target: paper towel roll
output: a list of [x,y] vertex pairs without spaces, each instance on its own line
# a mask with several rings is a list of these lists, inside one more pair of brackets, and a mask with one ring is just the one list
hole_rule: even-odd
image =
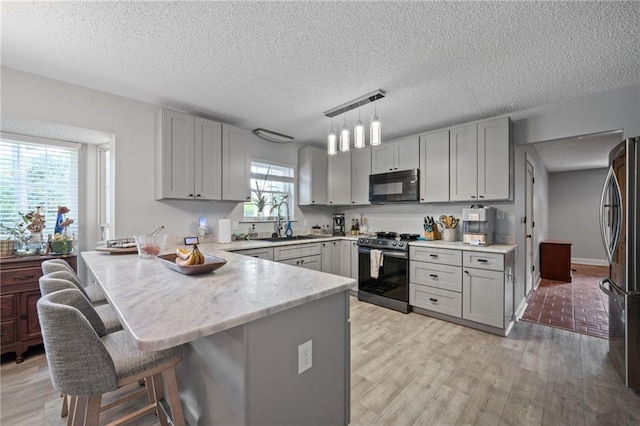
[[231,220],[226,218],[218,220],[218,243],[231,243]]

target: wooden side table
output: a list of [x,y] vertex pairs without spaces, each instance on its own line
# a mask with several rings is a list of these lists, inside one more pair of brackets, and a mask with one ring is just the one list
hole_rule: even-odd
[[30,346],[34,346],[43,342],[37,315],[36,303],[41,296],[39,288],[39,279],[42,275],[41,263],[45,260],[55,258],[61,258],[68,262],[73,269],[77,271],[77,258],[75,254],[61,256],[38,256],[5,258],[0,260],[0,310],[1,354],[16,352],[16,363],[21,363],[24,359],[24,354]]
[[572,242],[564,240],[546,240],[541,243],[540,248],[541,279],[546,279],[564,282],[571,282],[571,250]]

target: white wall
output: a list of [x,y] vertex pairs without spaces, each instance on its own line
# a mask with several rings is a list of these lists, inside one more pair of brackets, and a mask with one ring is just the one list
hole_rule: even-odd
[[[124,237],[143,232],[149,232],[161,225],[165,225],[168,235],[196,235],[198,217],[206,216],[214,231],[217,218],[228,217],[239,221],[242,217],[242,204],[205,201],[181,201],[171,200],[155,201],[154,196],[154,123],[157,106],[49,79],[7,68],[2,68],[2,117],[13,117],[101,131],[114,134],[115,142],[112,155],[115,166],[114,199],[115,219],[115,237]],[[250,149],[253,157],[297,166],[297,144],[285,145],[268,142],[252,135]],[[307,221],[328,221],[328,208],[323,210],[297,211],[297,218],[302,224],[307,216]],[[269,230],[273,225],[263,224],[261,230]],[[241,225],[241,231],[246,231],[247,226]]]
[[549,239],[572,240],[572,259],[577,262],[606,265],[606,261],[600,236],[599,219],[599,211],[600,199],[603,183],[607,173],[607,168],[553,173],[549,174]]

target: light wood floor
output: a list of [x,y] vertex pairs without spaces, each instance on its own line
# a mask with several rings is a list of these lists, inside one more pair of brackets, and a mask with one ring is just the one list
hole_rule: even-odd
[[[358,301],[351,297],[352,331],[352,425],[382,424],[405,425],[412,424],[435,425],[640,425],[640,397],[622,385],[607,359],[607,340],[526,322],[519,322],[507,339],[413,313],[407,315]],[[0,425],[64,425],[59,416],[60,398],[51,385],[44,355],[31,355],[20,365],[5,361],[1,367],[1,404]],[[155,425],[157,420],[151,415],[136,424]]]

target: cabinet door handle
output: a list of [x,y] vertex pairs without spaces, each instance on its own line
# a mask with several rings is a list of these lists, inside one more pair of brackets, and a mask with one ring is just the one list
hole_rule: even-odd
[[303,264],[304,264],[304,260],[301,260],[300,263]]
[[469,274],[469,273],[466,269],[464,272],[465,274]]
[[436,274],[430,274],[429,276],[433,278],[438,278],[438,275]]
[[197,194],[196,197],[201,197],[201,194]]
[[315,203],[315,200],[312,200],[312,204]]
[[473,195],[472,196],[471,194],[471,198],[474,199],[477,197]]
[[193,197],[195,195],[191,193],[190,195],[189,193],[189,197]]
[[296,261],[296,266],[299,266],[300,265],[300,261]]
[[431,298],[428,300],[434,303],[437,303],[438,301],[438,299],[432,298]]
[[25,275],[15,276],[14,279],[23,281],[26,280],[33,279],[37,277],[37,276],[33,274],[31,275]]
[[483,195],[479,195],[478,199],[479,198],[484,198],[484,196]]

